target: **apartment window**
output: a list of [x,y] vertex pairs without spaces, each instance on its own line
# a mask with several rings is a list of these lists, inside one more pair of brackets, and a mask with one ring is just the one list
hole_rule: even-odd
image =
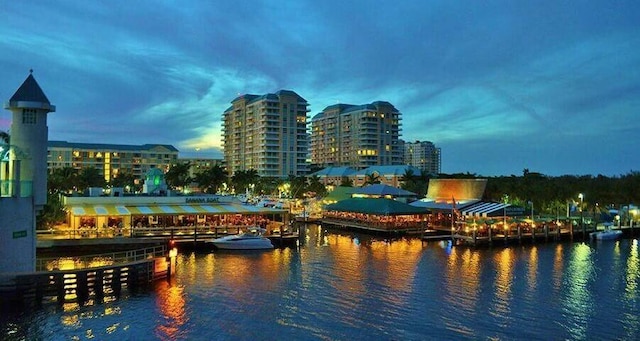
[[35,125],[36,123],[36,110],[32,109],[23,109],[22,122],[24,124],[30,124]]

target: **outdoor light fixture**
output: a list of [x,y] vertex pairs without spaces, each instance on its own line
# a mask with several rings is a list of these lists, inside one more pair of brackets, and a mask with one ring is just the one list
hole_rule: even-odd
[[583,193],[579,193],[578,197],[580,200],[580,210],[581,226],[583,234],[585,233],[584,220],[584,213],[583,209],[584,195]]

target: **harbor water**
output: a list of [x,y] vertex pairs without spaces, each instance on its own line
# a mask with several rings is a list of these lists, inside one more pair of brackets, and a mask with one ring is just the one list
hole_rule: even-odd
[[1,340],[383,340],[478,340],[636,340],[640,339],[640,259],[637,238],[593,243],[573,242],[528,244],[477,248],[451,245],[448,241],[423,242],[410,238],[391,240],[345,232],[327,231],[316,225],[309,225],[303,232],[300,245],[263,252],[220,252],[216,251],[180,252],[177,259],[177,272],[171,280],[157,282],[150,290],[99,303],[50,305],[34,311],[13,312],[0,317]]

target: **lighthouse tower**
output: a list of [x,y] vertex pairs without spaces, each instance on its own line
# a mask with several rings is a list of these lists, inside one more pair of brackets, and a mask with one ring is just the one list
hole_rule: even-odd
[[0,140],[0,281],[5,274],[35,272],[36,258],[36,214],[47,203],[47,143],[48,139],[47,114],[56,110],[54,109],[31,73],[3,107],[12,112],[12,123],[9,134],[9,143]]
[[12,124],[10,130],[10,144],[11,148],[10,161],[19,161],[19,176],[15,174],[14,179],[20,181],[20,189],[22,193],[30,191],[24,186],[31,187],[33,198],[34,206],[37,211],[41,210],[47,201],[47,149],[48,137],[47,116],[48,112],[55,112],[55,106],[51,104],[33,76],[31,69],[30,74],[4,107],[12,112]]

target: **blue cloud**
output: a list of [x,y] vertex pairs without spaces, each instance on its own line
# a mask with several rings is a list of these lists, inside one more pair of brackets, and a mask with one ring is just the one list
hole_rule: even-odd
[[[130,143],[171,143],[185,152],[220,154],[221,114],[237,94],[274,92],[280,89],[293,89],[308,100],[313,114],[336,102],[359,104],[380,100],[391,101],[403,114],[403,137],[407,140],[430,140],[442,147],[444,172],[472,172],[485,175],[518,174],[525,168],[547,174],[622,174],[636,167],[628,158],[638,141],[636,113],[638,105],[640,51],[637,18],[640,13],[640,3],[629,1],[591,1],[584,3],[549,1],[491,1],[460,3],[445,1],[406,1],[390,4],[386,1],[298,1],[291,3],[227,0],[212,2],[135,1],[129,2],[40,1],[3,3],[3,19],[0,23],[1,68],[0,97],[8,99],[31,69],[58,111],[49,120],[50,138],[81,142]],[[0,130],[8,129],[9,113],[0,113]]]

